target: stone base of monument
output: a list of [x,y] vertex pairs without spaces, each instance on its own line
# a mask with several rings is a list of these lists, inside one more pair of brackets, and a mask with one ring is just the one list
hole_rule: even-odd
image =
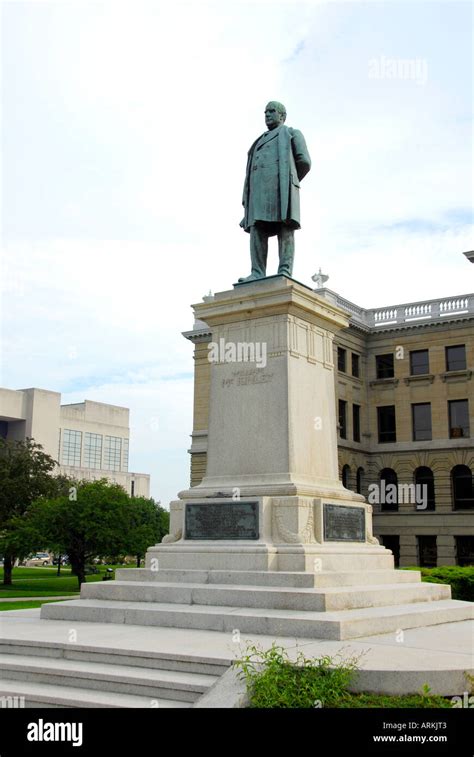
[[[474,618],[473,603],[451,600],[450,586],[422,583],[419,571],[394,570],[392,552],[375,543],[366,527],[367,505],[337,505],[317,500],[306,502],[304,507],[292,506],[287,499],[262,498],[240,503],[212,501],[180,503],[173,511],[174,522],[181,525],[168,542],[148,549],[145,569],[117,570],[115,582],[83,584],[79,600],[42,605],[41,615],[43,619],[123,624],[232,632],[337,640],[341,640]],[[258,538],[243,540],[221,538],[214,540],[199,538],[212,523],[214,533],[222,537],[239,529]],[[331,541],[336,535],[340,540],[345,534],[352,538],[359,534],[360,541]],[[332,508],[337,507],[335,522]],[[316,532],[322,541],[315,541]]]
[[450,586],[422,583],[419,571],[394,570],[392,553],[375,542],[370,530],[370,508],[363,503],[342,505],[310,498],[282,498],[264,497],[240,502],[214,498],[207,502],[179,502],[174,504],[172,520],[174,531],[165,543],[148,549],[145,569],[118,570],[115,582],[83,584],[79,600],[42,605],[41,619],[111,623],[231,632],[341,640],[474,618],[473,603],[450,600]]

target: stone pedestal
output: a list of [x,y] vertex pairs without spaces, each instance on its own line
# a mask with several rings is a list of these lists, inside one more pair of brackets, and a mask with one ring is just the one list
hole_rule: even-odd
[[[241,494],[322,495],[359,500],[363,499],[343,489],[338,477],[336,416],[334,391],[333,340],[335,331],[349,324],[344,312],[317,296],[311,289],[281,276],[276,276],[216,294],[212,301],[193,306],[196,318],[207,323],[212,331],[212,341],[218,349],[219,362],[212,362],[207,467],[206,475],[198,488],[203,496],[227,489],[241,488]],[[182,492],[180,498],[194,497],[196,493]],[[245,361],[254,354],[259,361]]]
[[[359,567],[373,566],[376,553],[385,565],[392,554],[378,545],[372,534],[372,510],[362,496],[344,488],[338,477],[337,442],[333,353],[333,333],[349,324],[345,313],[303,285],[280,275],[217,293],[213,299],[194,306],[195,318],[207,324],[213,333],[208,355],[211,362],[210,410],[206,475],[198,486],[180,492],[178,501],[171,503],[170,536],[148,552],[147,565],[160,556],[169,569],[183,547],[197,567],[270,570],[311,570],[323,560],[321,569],[328,569],[329,555],[353,554],[361,557]],[[246,507],[249,511],[254,506],[252,539],[248,538]],[[189,528],[191,520],[202,528]],[[225,512],[214,507],[221,504],[226,506]]]

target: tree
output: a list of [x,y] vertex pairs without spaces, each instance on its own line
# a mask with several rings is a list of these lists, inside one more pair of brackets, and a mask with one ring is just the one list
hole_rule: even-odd
[[4,585],[11,585],[13,566],[16,558],[25,556],[29,551],[28,542],[20,539],[14,522],[19,518],[25,517],[33,502],[40,497],[55,495],[56,483],[51,473],[56,465],[56,461],[43,451],[43,447],[30,438],[23,441],[13,441],[0,438],[0,551],[4,556]]
[[140,567],[140,561],[148,548],[152,545],[160,542],[164,535],[168,533],[169,521],[169,513],[151,498],[139,497],[132,497],[129,502],[129,512],[130,522],[129,539],[127,547],[128,553],[136,556],[137,563],[137,567]]
[[66,494],[47,500],[43,498],[33,504],[26,518],[16,520],[18,529],[23,532],[22,538],[26,541],[34,539],[53,550],[68,555],[72,571],[78,577],[79,588],[85,580],[85,565],[96,557],[115,556],[126,554],[142,554],[147,547],[159,540],[164,527],[163,516],[154,501],[143,498],[130,498],[122,487],[102,479],[98,481],[80,481]]

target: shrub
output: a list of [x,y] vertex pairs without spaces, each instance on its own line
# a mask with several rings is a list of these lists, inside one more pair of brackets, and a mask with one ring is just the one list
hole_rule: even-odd
[[241,660],[236,661],[234,665],[242,670],[241,675],[245,680],[250,697],[250,706],[257,708],[305,708],[323,706],[330,707],[348,695],[347,688],[351,681],[356,670],[358,659],[354,658],[347,661],[336,663],[327,655],[318,659],[308,659],[299,651],[295,662],[290,661],[286,650],[274,644],[266,652],[255,645],[250,645]]
[[452,598],[457,600],[474,601],[474,566],[463,567],[457,566],[441,566],[434,568],[423,568],[411,567],[408,569],[421,570],[422,580],[428,582],[449,584],[452,589]]
[[429,687],[425,685],[420,695],[393,696],[365,693],[356,694],[348,690],[357,672],[357,666],[361,656],[344,659],[339,654],[334,657],[306,658],[301,651],[295,661],[291,661],[286,650],[274,643],[271,648],[265,651],[256,645],[249,645],[246,652],[241,659],[234,662],[234,666],[241,669],[239,676],[245,680],[250,701],[250,708],[399,708],[451,708],[450,701],[440,696],[431,695]]

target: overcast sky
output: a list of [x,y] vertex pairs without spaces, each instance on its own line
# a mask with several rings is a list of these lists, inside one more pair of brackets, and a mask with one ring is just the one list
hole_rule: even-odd
[[[308,285],[319,267],[331,277],[327,286],[365,308],[471,292],[473,268],[461,253],[472,248],[473,162],[472,135],[472,5],[468,2],[222,2],[42,2],[2,2],[2,202],[0,386],[15,389],[33,386],[62,392],[64,403],[92,399],[131,408],[130,469],[152,475],[152,495],[166,505],[189,483],[189,435],[192,429],[192,346],[180,334],[193,326],[190,306],[208,292],[229,289],[239,276],[249,274],[248,236],[239,227],[247,148],[265,129],[263,113],[267,100],[276,99],[287,105],[287,125],[303,130],[314,165],[301,187],[302,230],[297,232],[294,277]],[[269,273],[277,272],[277,246],[271,246]]]

